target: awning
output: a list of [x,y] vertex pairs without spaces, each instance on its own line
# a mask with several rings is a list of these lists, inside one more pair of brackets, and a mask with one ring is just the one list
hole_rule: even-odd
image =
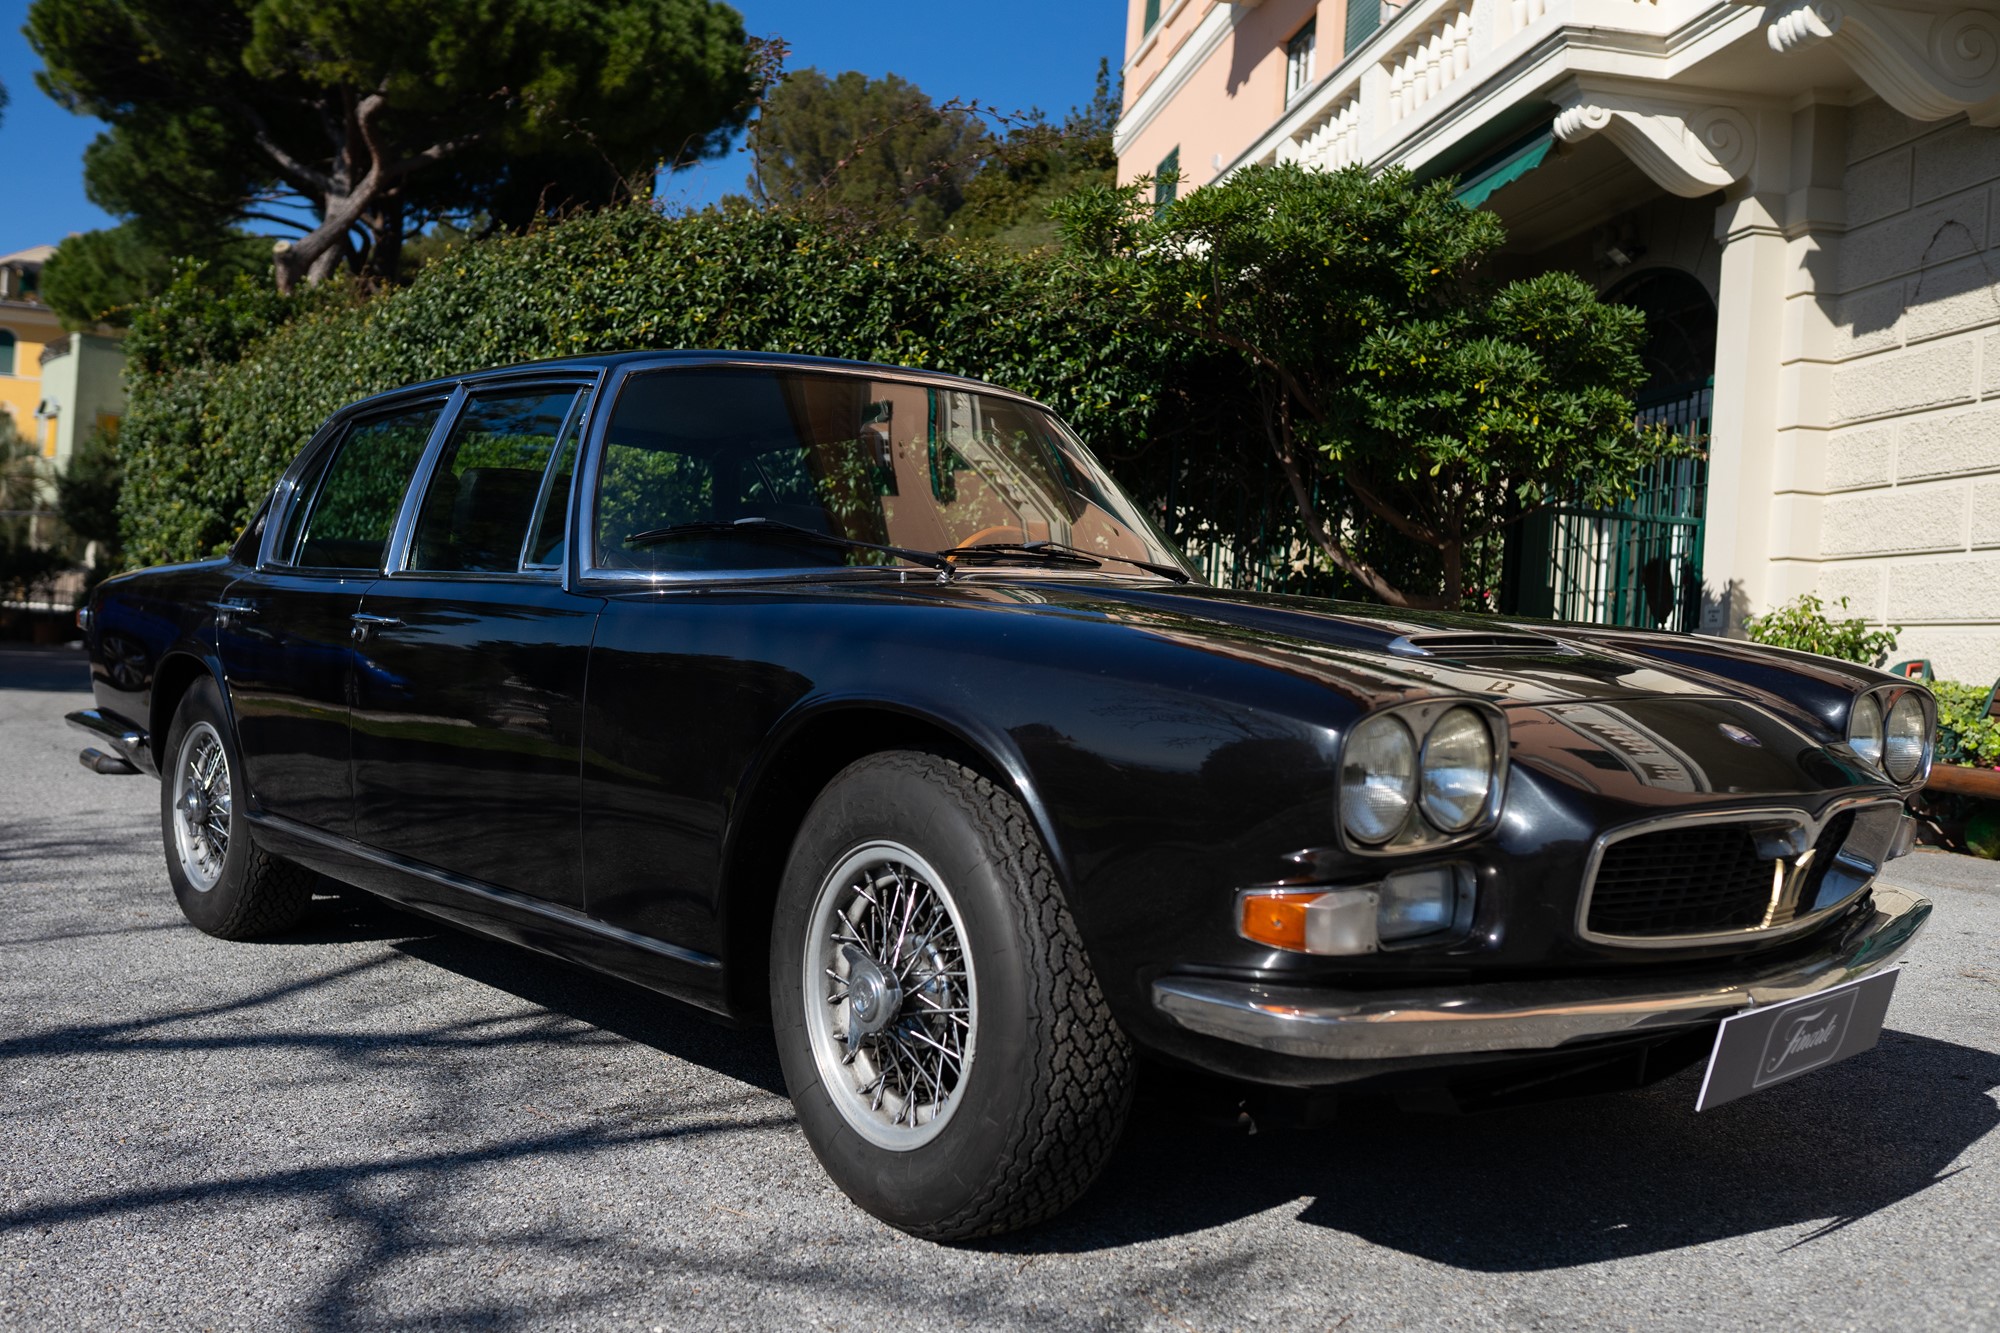
[[1480,162],[1466,172],[1455,193],[1456,199],[1469,208],[1478,208],[1492,194],[1541,165],[1555,144],[1551,128],[1544,127],[1502,149],[1499,153]]

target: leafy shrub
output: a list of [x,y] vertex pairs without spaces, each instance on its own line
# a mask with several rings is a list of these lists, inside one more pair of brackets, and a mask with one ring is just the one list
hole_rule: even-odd
[[1935,681],[1928,684],[1939,705],[1936,762],[1987,767],[2000,766],[2000,719],[1985,717],[1984,710],[1990,687],[1951,681]]
[[[1745,628],[1753,642],[1799,650],[1861,664],[1880,666],[1894,649],[1901,626],[1871,632],[1863,618],[1833,620],[1822,600],[1811,593],[1803,595],[1763,616],[1746,617]],[[1840,599],[1839,610],[1847,610],[1847,598]]]
[[1117,307],[1080,303],[1043,262],[999,247],[927,243],[905,234],[848,232],[794,216],[736,210],[668,219],[642,207],[585,215],[545,229],[460,247],[424,270],[410,286],[370,299],[338,282],[289,298],[239,287],[218,301],[186,282],[134,318],[129,408],[119,439],[127,479],[121,515],[128,560],[140,564],[205,557],[226,548],[274,480],[330,412],[358,397],[413,382],[530,360],[635,349],[731,348],[850,357],[975,375],[1050,401],[1116,466],[1156,436],[1172,436],[1222,393],[1229,378],[1211,353],[1126,320]]

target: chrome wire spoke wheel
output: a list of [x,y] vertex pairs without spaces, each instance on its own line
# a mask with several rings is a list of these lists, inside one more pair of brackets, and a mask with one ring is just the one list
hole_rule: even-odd
[[964,920],[942,878],[924,858],[902,844],[879,840],[856,848],[841,859],[820,886],[811,913],[802,972],[806,1024],[821,1082],[842,1117],[870,1143],[896,1152],[926,1145],[941,1132],[960,1104],[974,1057],[978,1007],[976,975],[965,947]]
[[176,855],[188,883],[199,892],[207,893],[220,881],[228,851],[232,795],[228,758],[219,732],[205,720],[188,728],[174,759],[172,820]]

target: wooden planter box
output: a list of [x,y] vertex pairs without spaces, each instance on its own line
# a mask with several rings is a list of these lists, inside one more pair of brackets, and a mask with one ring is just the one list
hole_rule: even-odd
[[2000,800],[2000,770],[1957,765],[1939,764],[1933,768],[1925,786],[1926,791],[1996,800]]

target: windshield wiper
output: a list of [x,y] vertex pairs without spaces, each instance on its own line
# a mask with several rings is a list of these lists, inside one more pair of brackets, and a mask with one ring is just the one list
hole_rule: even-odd
[[937,552],[938,556],[954,560],[985,555],[1002,556],[1026,556],[1090,568],[1099,568],[1106,559],[1139,568],[1183,584],[1192,581],[1186,572],[1168,565],[1103,552],[1089,552],[1054,541],[1039,540],[1021,543],[985,543],[951,548]]
[[750,517],[731,522],[713,521],[686,522],[647,530],[627,536],[623,544],[631,548],[655,545],[685,537],[714,536],[767,536],[850,550],[865,550],[888,554],[913,563],[940,570],[949,568],[944,555],[919,550],[852,539],[766,518]]

